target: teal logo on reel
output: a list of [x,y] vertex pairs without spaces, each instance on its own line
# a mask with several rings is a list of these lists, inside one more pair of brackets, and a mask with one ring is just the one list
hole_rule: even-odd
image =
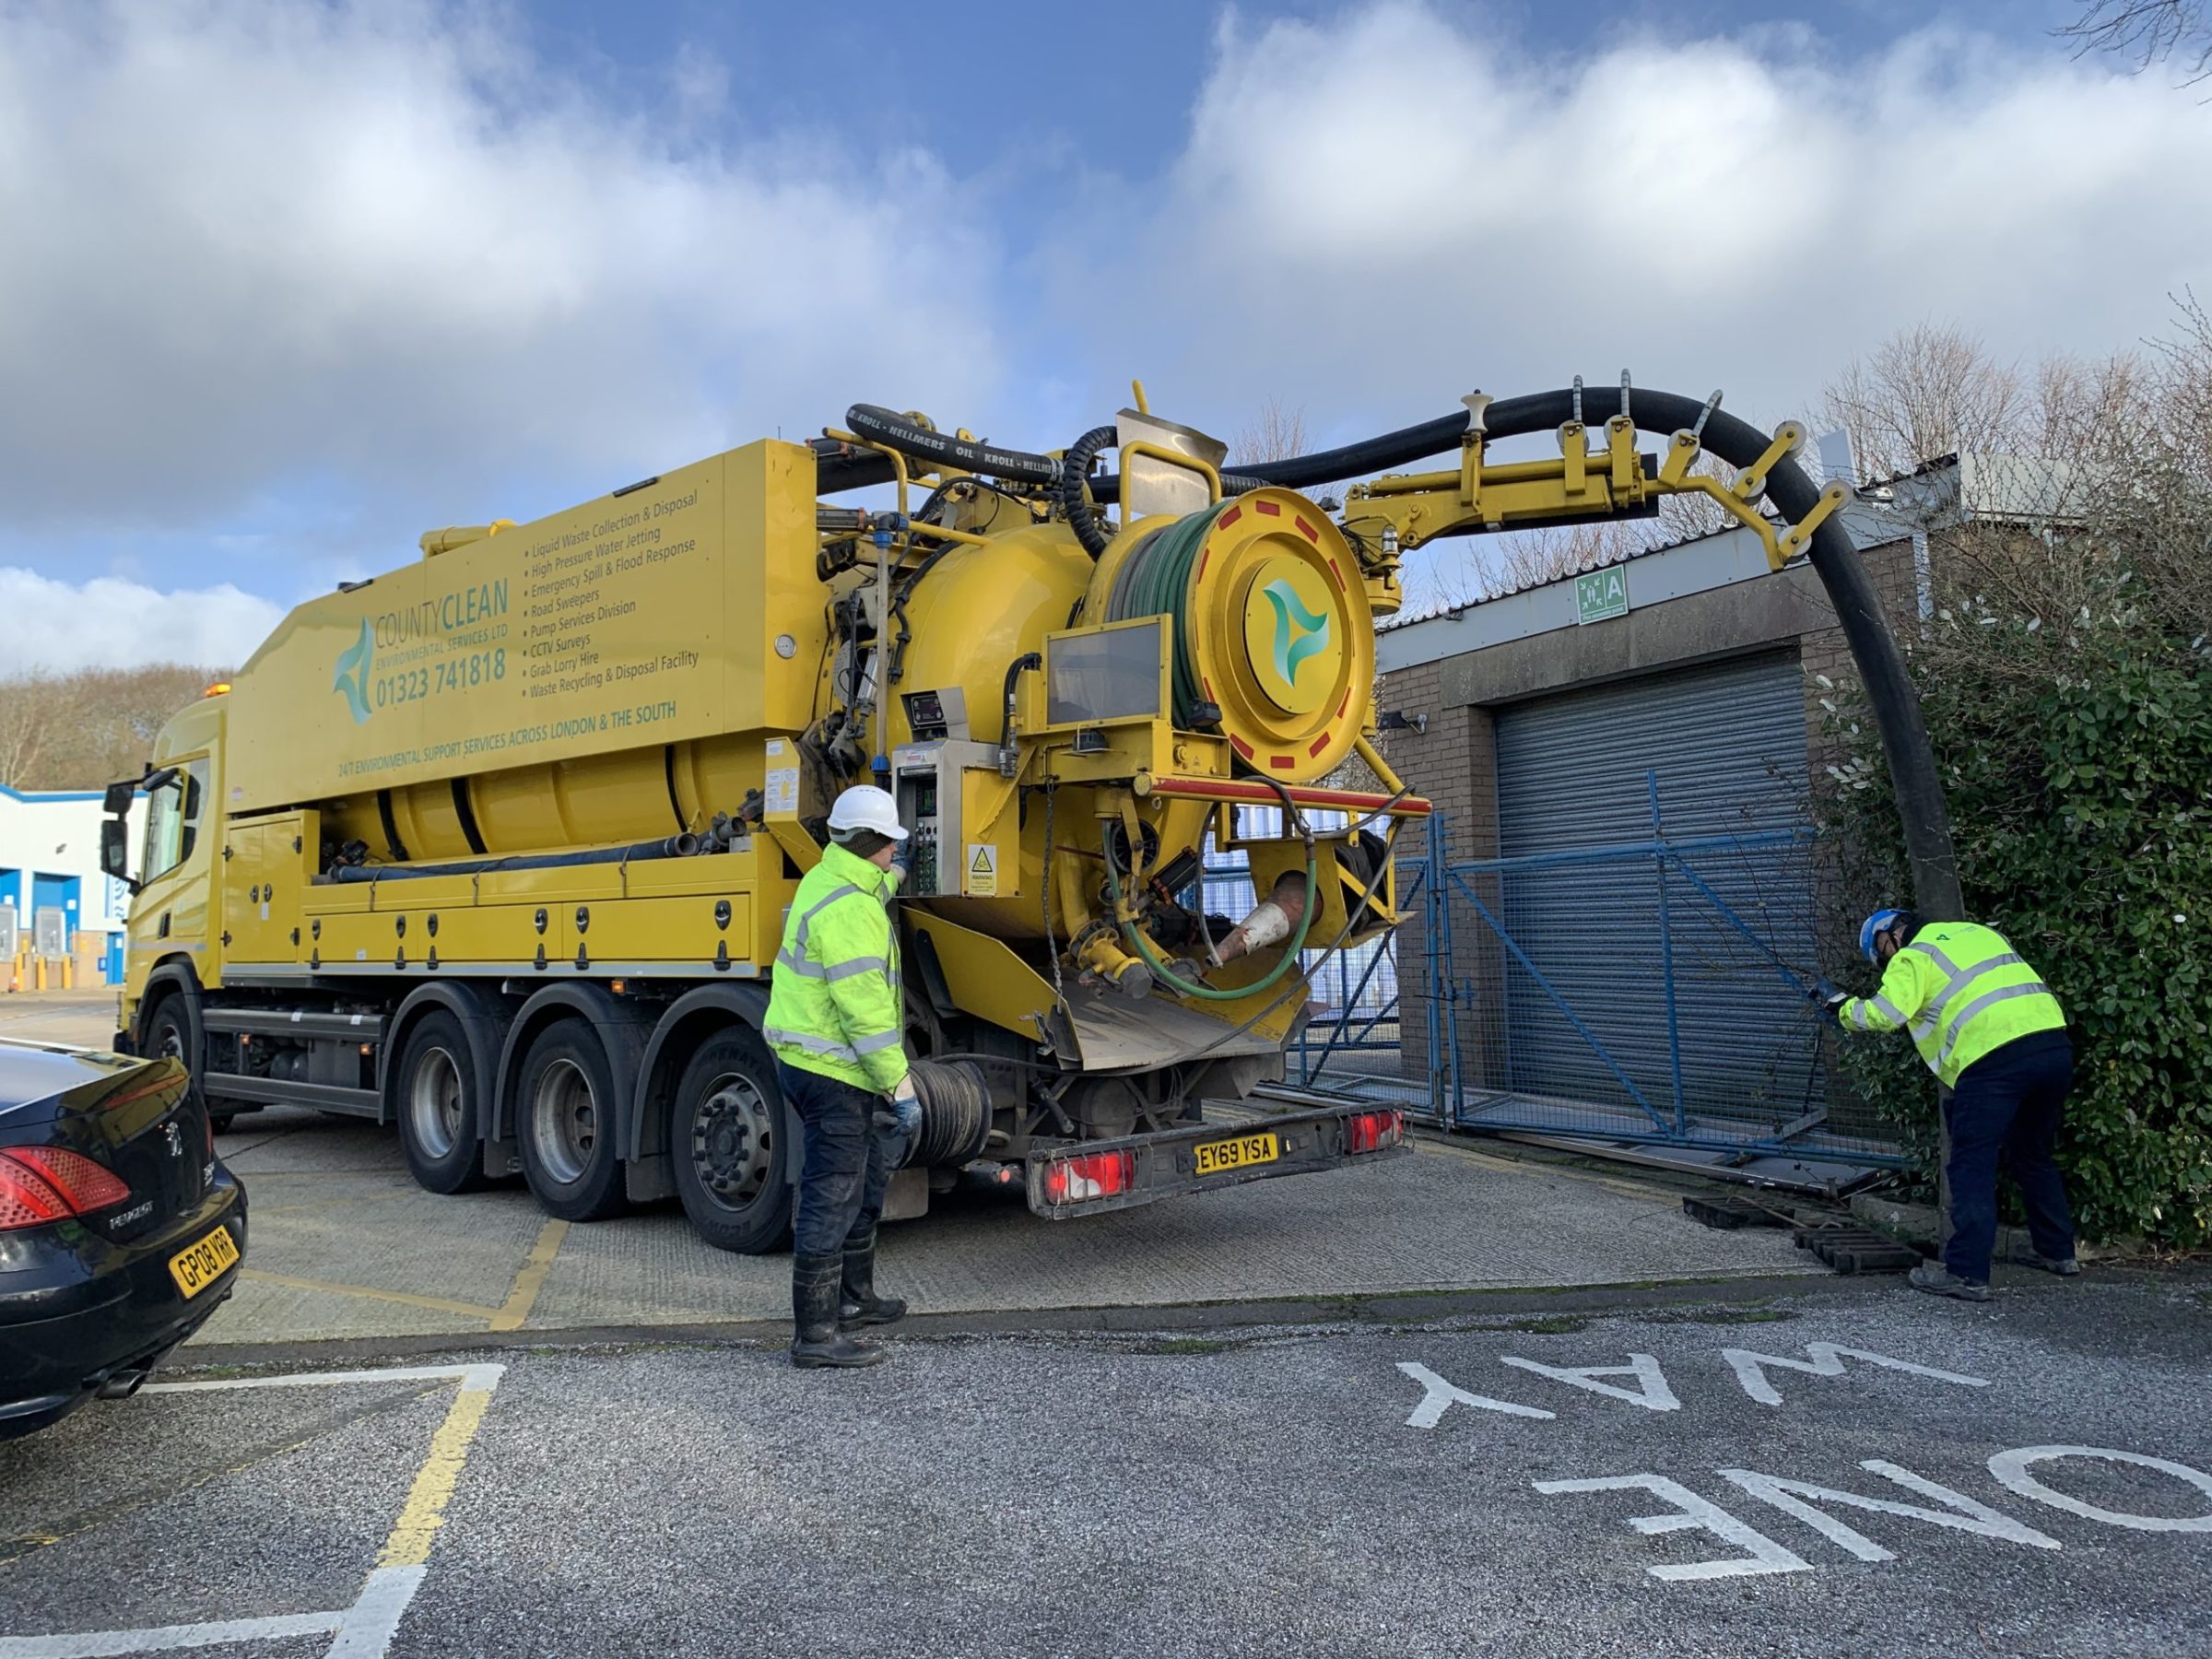
[[373,651],[373,641],[370,622],[363,619],[357,641],[339,654],[335,667],[333,689],[346,694],[353,722],[357,724],[367,724],[371,713],[368,687]]
[[1298,668],[1307,659],[1325,649],[1330,641],[1331,617],[1309,610],[1288,581],[1277,578],[1262,590],[1275,612],[1274,667],[1287,685],[1295,685]]

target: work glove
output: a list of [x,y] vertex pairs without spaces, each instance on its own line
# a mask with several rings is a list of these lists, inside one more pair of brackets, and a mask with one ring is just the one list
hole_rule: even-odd
[[1830,993],[1819,1006],[1818,1012],[1821,1018],[1840,1031],[1842,1028],[1841,1010],[1843,1005],[1850,1000],[1849,994],[1830,987]]
[[898,1137],[902,1147],[911,1147],[921,1131],[923,1112],[911,1071],[885,1099],[885,1105],[874,1114],[874,1126],[881,1133]]

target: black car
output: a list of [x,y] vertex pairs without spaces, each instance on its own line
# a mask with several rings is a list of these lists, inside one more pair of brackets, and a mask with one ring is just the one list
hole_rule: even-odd
[[26,1434],[52,1423],[88,1399],[120,1397],[134,1392],[169,1351],[196,1330],[234,1288],[247,1239],[244,1191],[216,1157],[211,1124],[182,1063],[0,1040],[0,1440]]

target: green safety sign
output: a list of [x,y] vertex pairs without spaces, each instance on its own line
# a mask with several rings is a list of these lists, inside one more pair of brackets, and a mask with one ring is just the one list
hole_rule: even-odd
[[1623,570],[1618,566],[1577,576],[1576,582],[1577,624],[1587,624],[1627,615],[1630,607]]

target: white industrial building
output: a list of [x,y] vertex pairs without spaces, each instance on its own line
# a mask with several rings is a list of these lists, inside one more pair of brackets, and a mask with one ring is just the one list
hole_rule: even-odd
[[[20,792],[0,784],[0,994],[15,984],[29,989],[36,981],[35,959],[48,955],[48,984],[60,983],[59,959],[69,959],[75,984],[120,983],[130,893],[125,884],[100,872],[99,859],[102,795],[99,791]],[[134,802],[131,840],[135,849],[144,830],[144,796]],[[48,938],[41,941],[39,912],[47,912]],[[40,946],[58,942],[60,950],[41,953]]]

